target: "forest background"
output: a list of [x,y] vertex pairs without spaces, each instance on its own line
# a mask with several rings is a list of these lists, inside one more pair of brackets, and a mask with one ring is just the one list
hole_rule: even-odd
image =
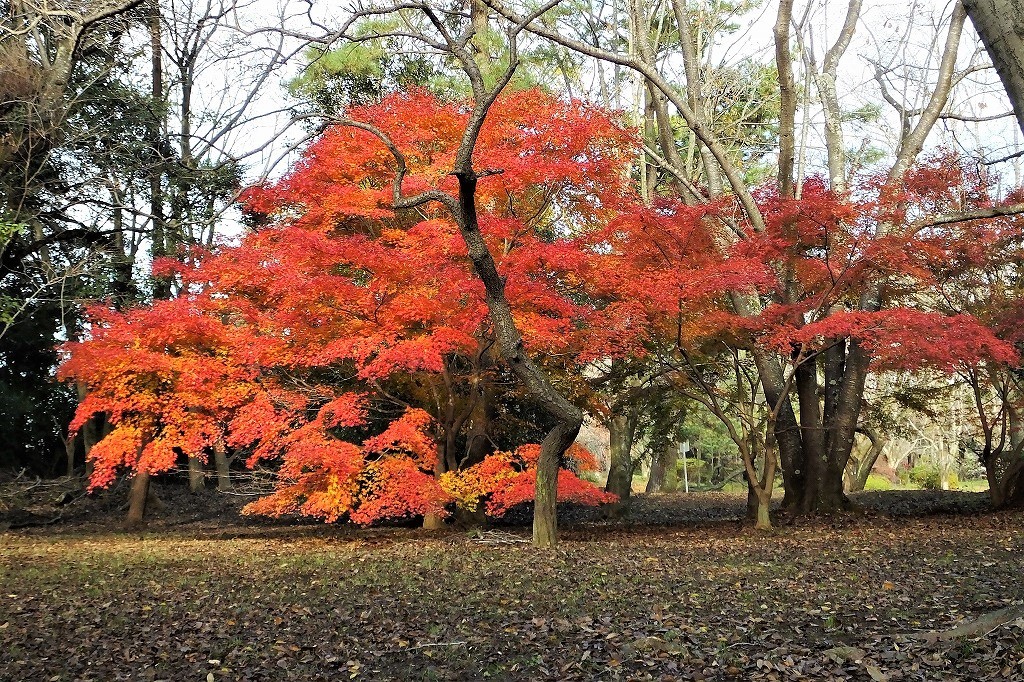
[[[499,511],[536,497],[535,542],[556,542],[555,490],[579,503],[627,502],[637,470],[649,471],[652,491],[693,469],[695,485],[720,485],[739,474],[749,482],[751,517],[765,528],[777,476],[788,515],[841,510],[883,457],[882,473],[945,489],[961,478],[984,478],[995,507],[1019,504],[1024,494],[1018,376],[1020,131],[1012,104],[1014,61],[970,31],[991,8],[953,5],[876,8],[859,3],[699,4],[636,1],[624,3],[358,6],[351,11],[269,4],[103,2],[72,8],[8,2],[3,39],[3,351],[4,469],[46,476],[84,471],[94,488],[131,475],[134,523],[143,518],[149,475],[181,469],[200,488],[211,464],[225,490],[243,467],[270,465],[277,488],[249,511],[370,521]],[[609,433],[604,465],[570,450],[585,417]]]

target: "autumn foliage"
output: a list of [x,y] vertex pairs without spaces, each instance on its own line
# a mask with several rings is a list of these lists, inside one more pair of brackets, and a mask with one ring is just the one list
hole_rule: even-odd
[[[811,357],[839,339],[854,340],[869,353],[875,370],[913,371],[930,368],[949,373],[982,361],[1014,363],[1018,355],[1006,335],[990,324],[981,309],[949,306],[950,286],[956,277],[996,264],[1022,227],[1016,218],[976,220],[949,225],[927,225],[926,217],[992,206],[983,181],[951,155],[941,154],[914,168],[901,192],[895,194],[871,177],[863,178],[857,192],[841,196],[831,192],[819,177],[806,179],[799,199],[781,197],[770,187],[755,195],[767,227],[758,232],[736,217],[736,207],[727,201],[692,206],[663,198],[621,214],[592,239],[590,268],[586,275],[592,294],[607,301],[590,336],[588,350],[599,357],[642,353],[651,346],[696,352],[709,343],[718,347],[761,348],[786,356]],[[879,287],[878,309],[864,308],[862,297],[875,286]],[[738,311],[735,296],[749,296],[758,303],[746,311]]]
[[[529,448],[493,454],[462,469],[439,454],[451,424],[437,406],[472,393],[480,375],[462,371],[469,359],[482,356],[489,344],[487,309],[458,232],[439,205],[397,212],[391,208],[394,159],[376,137],[355,127],[330,128],[281,182],[248,190],[243,204],[255,227],[237,246],[222,248],[193,265],[155,264],[180,279],[180,297],[122,313],[99,308],[91,310],[92,339],[69,347],[61,375],[83,382],[89,389],[71,429],[98,412],[106,413],[114,429],[93,450],[93,486],[107,485],[121,468],[155,473],[171,469],[182,455],[203,458],[219,440],[247,456],[248,465],[279,461],[277,492],[249,507],[250,513],[293,513],[366,523],[380,519],[445,513],[446,507],[484,505],[496,515],[531,497]],[[481,134],[476,164],[500,171],[480,181],[480,224],[502,272],[525,341],[533,352],[577,355],[594,308],[579,294],[581,254],[573,239],[608,222],[627,191],[631,133],[598,109],[531,91],[504,98]],[[372,122],[389,136],[408,158],[405,192],[452,185],[448,172],[467,117],[466,107],[415,90],[347,113],[354,120]],[[566,468],[558,486],[565,498],[590,505],[609,497]],[[409,386],[408,379],[435,387],[444,375],[441,401]]]
[[[831,192],[819,178],[809,179],[799,200],[781,198],[769,191],[761,194],[768,230],[746,241],[743,248],[765,254],[765,260],[779,276],[770,303],[749,330],[756,341],[785,353],[799,347],[806,357],[841,339],[855,340],[870,356],[875,370],[915,371],[926,367],[949,373],[982,361],[1012,363],[1018,358],[1013,346],[1000,339],[984,321],[962,310],[951,309],[945,302],[951,281],[942,274],[940,264],[952,264],[977,251],[982,243],[1019,231],[1014,219],[966,221],[947,225],[928,222],[935,217],[992,206],[984,180],[952,154],[940,153],[915,166],[899,189],[888,187],[878,178],[864,177],[856,191],[842,197]],[[864,303],[867,295],[877,296],[877,305]],[[782,292],[783,277],[788,277],[789,291]]]
[[[244,455],[249,466],[273,462],[280,479],[275,493],[248,506],[252,514],[294,513],[359,523],[464,510],[500,515],[532,497],[536,447],[520,440],[496,446],[491,424],[495,394],[516,400],[494,352],[483,288],[471,269],[462,237],[438,202],[398,211],[392,207],[396,159],[376,135],[356,126],[338,125],[328,129],[279,182],[248,189],[242,203],[253,228],[239,241],[188,265],[158,261],[155,268],[178,279],[179,298],[124,312],[93,308],[91,340],[70,345],[61,373],[89,388],[71,428],[77,429],[95,413],[105,413],[113,429],[92,451],[93,486],[108,485],[120,470],[168,471],[184,456],[203,458],[219,442]],[[757,346],[801,361],[842,338],[862,344],[876,369],[953,371],[976,362],[1013,363],[1017,356],[1011,341],[977,310],[944,307],[942,293],[951,271],[975,269],[1016,226],[1013,220],[968,222],[951,227],[916,225],[922,216],[985,205],[987,194],[964,167],[940,156],[916,168],[899,194],[867,177],[851,195],[836,196],[816,177],[805,181],[800,200],[763,190],[757,196],[767,228],[753,232],[727,200],[693,206],[660,197],[647,204],[633,193],[630,174],[637,139],[614,115],[529,90],[501,97],[481,132],[473,163],[484,172],[478,187],[479,224],[506,283],[506,292],[528,349],[584,401],[585,369],[594,360]],[[347,112],[350,120],[376,125],[407,158],[404,195],[435,188],[455,192],[450,169],[469,113],[466,105],[414,90]],[[558,480],[559,498],[592,505],[612,499],[577,475],[595,468],[591,457],[574,447]],[[881,283],[878,309],[861,306],[862,296]],[[755,314],[737,309],[737,295],[762,302]],[[471,453],[469,430],[493,445]]]

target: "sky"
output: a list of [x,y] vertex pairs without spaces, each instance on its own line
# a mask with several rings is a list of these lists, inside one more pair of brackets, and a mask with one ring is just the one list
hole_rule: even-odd
[[[224,140],[225,152],[244,159],[247,181],[280,175],[295,158],[295,145],[305,142],[310,126],[292,120],[299,104],[287,95],[285,85],[300,69],[301,40],[275,30],[282,26],[289,32],[319,35],[340,25],[345,15],[344,5],[293,0],[251,0],[236,7],[227,20],[228,30],[219,32],[216,41],[222,41],[204,79],[205,102],[214,108],[255,95],[248,112],[257,116]],[[869,145],[891,153],[898,143],[900,125],[895,110],[883,103],[874,76],[875,63],[891,69],[890,92],[913,109],[928,96],[936,62],[951,4],[944,0],[912,0],[910,4],[865,0],[857,33],[839,67],[839,89],[843,110],[854,111],[882,105],[873,121],[850,120],[845,127],[848,148]],[[1011,115],[995,120],[962,121],[951,118],[941,120],[929,140],[929,146],[944,145],[990,161],[1021,150],[1021,135]],[[711,65],[733,65],[748,57],[769,62],[773,57],[772,30],[777,4],[763,1],[735,19],[736,30],[719,38],[708,53]],[[817,63],[842,24],[848,4],[844,0],[798,0],[793,15],[806,17],[803,46],[797,46],[797,82],[803,85],[800,49],[815,54]],[[967,75],[953,92],[948,109],[952,113],[983,119],[1011,110],[994,70],[989,67]],[[812,101],[797,116],[798,136],[805,140],[809,171],[822,167],[824,158],[820,109]],[[961,44],[958,66],[962,70],[988,62],[969,20]],[[1020,158],[989,166],[1002,176],[1003,191],[1021,181]],[[583,86],[597,98],[597,68],[589,62],[582,69]],[[681,67],[669,59],[664,66],[681,83]],[[257,82],[252,80],[270,64],[272,71]],[[799,136],[806,120],[807,135]]]

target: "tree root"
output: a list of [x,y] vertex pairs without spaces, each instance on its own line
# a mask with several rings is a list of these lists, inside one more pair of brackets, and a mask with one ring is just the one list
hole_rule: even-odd
[[1024,604],[1018,604],[984,614],[975,620],[949,630],[909,634],[908,638],[922,640],[929,644],[934,644],[940,642],[946,642],[962,638],[974,638],[984,636],[1001,626],[1013,621],[1024,617]]

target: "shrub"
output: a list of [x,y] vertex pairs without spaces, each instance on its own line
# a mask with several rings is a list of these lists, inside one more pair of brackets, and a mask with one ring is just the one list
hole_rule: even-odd
[[[942,489],[942,478],[940,469],[934,465],[928,464],[917,464],[910,472],[909,478],[911,482],[923,489],[930,490],[938,490]],[[948,473],[947,481],[950,489],[956,489],[959,485],[959,478],[956,472],[952,471]]]
[[892,483],[885,477],[878,474],[870,474],[865,484],[864,489],[866,491],[890,490],[892,487]]
[[941,476],[937,467],[929,464],[917,464],[910,470],[909,477],[910,482],[923,489],[930,490],[941,489]]

